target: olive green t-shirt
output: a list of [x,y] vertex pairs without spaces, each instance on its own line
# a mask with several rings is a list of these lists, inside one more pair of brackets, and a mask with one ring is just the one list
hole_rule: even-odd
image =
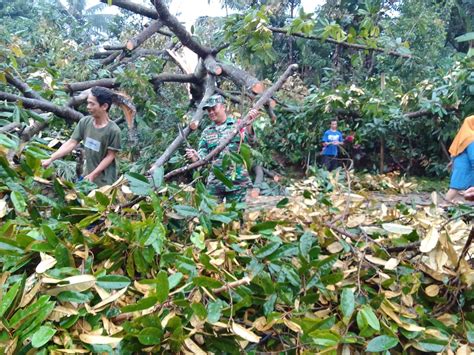
[[[116,123],[111,120],[105,127],[97,128],[93,125],[94,119],[90,116],[86,116],[80,120],[73,133],[70,138],[83,143],[85,154],[85,175],[91,173],[100,163],[104,158],[109,150],[119,151],[121,147],[120,140],[120,129]],[[116,181],[117,177],[116,159],[93,181],[98,186],[109,185]]]

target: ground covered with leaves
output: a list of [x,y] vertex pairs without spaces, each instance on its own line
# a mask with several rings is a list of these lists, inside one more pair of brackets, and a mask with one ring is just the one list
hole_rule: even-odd
[[[40,168],[36,147],[25,148],[20,161],[10,161],[0,153],[0,264],[2,268],[0,298],[0,346],[5,353],[179,353],[227,353],[283,351],[294,353],[439,352],[468,354],[474,339],[473,291],[474,273],[470,261],[470,217],[474,211],[468,206],[440,208],[435,193],[427,203],[400,201],[389,204],[374,199],[372,190],[383,189],[398,196],[413,189],[414,185],[396,176],[368,176],[356,178],[341,172],[321,175],[288,183],[286,196],[258,200],[248,204],[218,205],[199,181],[194,186],[163,183],[162,171],[157,172],[151,181],[133,172],[113,185],[89,193],[85,184],[74,184],[56,179]],[[135,204],[128,203],[138,194],[147,197]]]

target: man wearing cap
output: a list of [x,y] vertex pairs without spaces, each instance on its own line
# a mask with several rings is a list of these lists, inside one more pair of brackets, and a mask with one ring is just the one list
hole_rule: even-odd
[[[225,167],[222,166],[224,156],[230,152],[238,153],[241,145],[245,138],[245,130],[234,137],[224,150],[211,160],[212,168],[208,176],[207,185],[209,192],[217,197],[221,200],[232,201],[244,201],[246,196],[247,191],[252,185],[248,172],[245,166],[232,161]],[[207,112],[212,123],[204,129],[199,140],[198,151],[191,149],[186,149],[186,154],[187,158],[194,162],[203,158],[219,145],[231,132],[233,126],[236,122],[235,119],[227,115],[224,98],[217,94],[210,97],[205,103],[203,107]],[[233,184],[232,188],[227,187],[218,179],[213,172],[214,168],[220,169]],[[253,119],[258,116],[258,111],[252,109],[249,113],[249,117]],[[248,126],[247,132],[251,133],[251,126]]]

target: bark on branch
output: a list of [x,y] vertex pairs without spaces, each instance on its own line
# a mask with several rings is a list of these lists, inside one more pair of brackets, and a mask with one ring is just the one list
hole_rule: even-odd
[[128,40],[126,44],[126,48],[131,51],[135,49],[145,42],[148,39],[158,32],[158,31],[162,26],[163,28],[163,24],[162,22],[158,20],[154,20],[141,32],[134,37]]
[[104,79],[101,79],[81,82],[65,84],[66,91],[70,93],[87,90],[95,86],[100,86],[108,88],[115,88],[119,86],[119,84],[116,78],[108,78]]
[[391,55],[409,59],[413,57],[409,54],[403,54],[393,50],[389,50],[382,48],[374,48],[364,45],[354,43],[340,42],[336,40],[329,38],[325,39],[321,36],[309,35],[302,33],[296,32],[292,33],[288,33],[288,29],[274,27],[272,26],[267,26],[268,29],[275,33],[279,33],[284,34],[290,36],[298,37],[313,40],[319,40],[335,44],[346,47],[353,48],[359,50],[370,50],[385,53]]
[[48,101],[44,100],[40,100],[28,98],[16,95],[3,92],[0,92],[0,100],[5,100],[11,102],[21,103],[25,108],[38,109],[47,112],[53,113],[71,123],[79,121],[83,116],[83,114],[68,107],[62,107],[55,105]]
[[[196,162],[170,172],[165,175],[165,180],[175,176],[207,164],[218,154],[225,149],[225,148],[238,133],[244,128],[251,124],[252,122],[247,114],[239,124],[235,124],[229,135],[214,149],[204,158]],[[266,91],[259,99],[252,108],[258,111],[284,83],[294,70],[295,70],[299,67],[295,64],[291,64],[287,69],[273,86]]]
[[251,280],[251,278],[247,276],[243,278],[243,279],[231,282],[228,283],[223,286],[212,290],[214,294],[218,294],[223,292],[231,290],[243,285],[247,285],[250,284]]
[[234,82],[236,85],[245,87],[245,89],[250,91],[256,94],[259,94],[263,92],[265,88],[264,84],[262,82],[245,71],[228,64],[219,63],[223,70],[223,75],[227,76],[230,80]]
[[[112,0],[112,5],[114,5],[121,8],[132,12],[153,19],[158,19],[158,15],[155,9],[132,2],[134,1],[124,0]],[[99,0],[103,3],[108,4],[110,0]]]
[[195,40],[192,36],[178,20],[178,19],[169,12],[168,8],[162,0],[155,0],[154,3],[156,9],[160,20],[176,35],[183,45],[187,47],[200,56],[198,57],[205,58],[211,54],[211,49],[203,46]]
[[13,86],[15,87],[23,93],[25,97],[38,100],[46,101],[42,96],[32,89],[29,85],[17,78],[7,73],[5,76],[8,83]]

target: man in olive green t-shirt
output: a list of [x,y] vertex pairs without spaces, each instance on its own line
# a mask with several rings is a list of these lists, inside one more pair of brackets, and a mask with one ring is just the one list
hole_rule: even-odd
[[74,131],[70,139],[66,142],[48,159],[42,161],[42,166],[46,168],[55,160],[61,158],[70,153],[82,140],[85,151],[85,179],[95,183],[98,187],[112,184],[117,178],[116,154],[120,149],[120,129],[114,122],[110,120],[108,112],[113,101],[113,95],[115,95],[111,90],[100,87],[93,87],[87,101],[87,108],[91,116],[87,116],[81,119]]

